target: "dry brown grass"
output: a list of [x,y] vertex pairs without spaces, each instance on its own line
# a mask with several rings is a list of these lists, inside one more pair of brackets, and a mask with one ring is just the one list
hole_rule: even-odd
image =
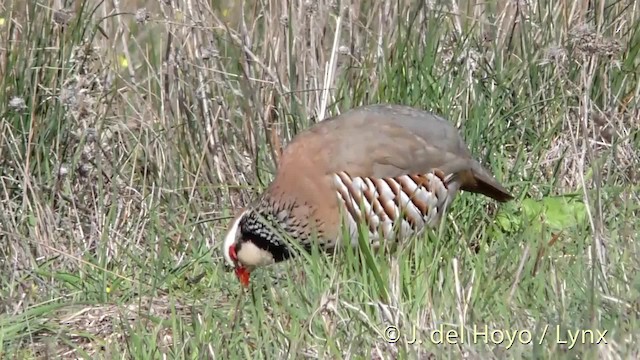
[[[640,86],[634,73],[640,62],[630,57],[638,51],[639,6],[635,1],[608,2],[458,1],[353,1],[339,5],[337,1],[144,1],[72,2],[66,8],[57,0],[34,3],[8,1],[0,6],[0,79],[7,79],[0,107],[0,223],[0,268],[3,272],[0,311],[16,317],[51,299],[66,301],[87,300],[108,303],[65,310],[65,316],[44,315],[41,320],[56,331],[73,329],[92,333],[91,337],[69,335],[71,346],[45,345],[50,329],[39,328],[31,343],[36,354],[73,356],[82,342],[91,338],[88,352],[112,348],[101,343],[113,338],[122,343],[130,327],[113,325],[137,319],[139,298],[146,299],[159,318],[171,319],[168,300],[149,300],[145,294],[168,285],[156,285],[148,279],[170,278],[178,268],[181,276],[196,277],[206,272],[214,289],[224,282],[224,273],[192,259],[217,246],[226,221],[230,213],[248,203],[269,180],[280,152],[293,135],[311,123],[361,103],[384,101],[403,102],[445,113],[458,126],[466,130],[476,154],[504,172],[516,191],[533,198],[575,192],[588,204],[589,235],[602,271],[632,282],[635,262],[618,267],[611,255],[625,250],[619,244],[635,244],[638,234],[638,139]],[[189,317],[192,309],[180,304],[175,313]],[[116,295],[99,287],[107,284],[123,291]],[[163,338],[156,341],[163,350],[174,341]],[[434,57],[420,64],[421,54],[433,51]],[[377,350],[395,358],[397,350]],[[453,226],[466,227],[463,216]],[[217,300],[227,304],[226,293]]]

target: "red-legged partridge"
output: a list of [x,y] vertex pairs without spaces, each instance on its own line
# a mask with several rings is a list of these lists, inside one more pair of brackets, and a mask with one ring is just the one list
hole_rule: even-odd
[[392,105],[371,105],[353,109],[340,115],[320,122],[297,135],[283,151],[274,180],[260,197],[238,214],[230,224],[223,246],[225,260],[233,267],[243,285],[248,286],[250,272],[256,268],[286,260],[295,253],[281,234],[285,234],[300,244],[303,249],[310,250],[314,240],[325,251],[332,251],[342,237],[342,223],[347,224],[352,244],[357,244],[357,223],[368,227],[370,240],[373,246],[383,240],[390,240],[421,233],[425,228],[437,225],[446,209],[460,189],[485,195],[503,203],[513,198],[507,190],[485,169],[474,159],[456,129],[446,120],[433,114],[406,106]]

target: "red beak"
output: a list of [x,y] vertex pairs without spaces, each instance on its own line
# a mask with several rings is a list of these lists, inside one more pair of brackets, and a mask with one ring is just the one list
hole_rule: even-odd
[[250,274],[248,270],[244,267],[240,266],[236,266],[235,271],[236,275],[241,283],[244,287],[248,287],[249,286]]
[[236,275],[241,283],[245,287],[249,287],[250,272],[243,266],[238,263],[237,255],[235,245],[231,245],[229,249],[229,254],[231,258],[234,262],[236,266],[235,267],[235,271]]

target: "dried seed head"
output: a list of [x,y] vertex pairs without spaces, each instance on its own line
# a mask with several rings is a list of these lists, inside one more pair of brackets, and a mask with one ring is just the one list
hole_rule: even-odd
[[339,2],[336,0],[332,0],[329,4],[329,6],[334,13],[339,13]]
[[63,177],[68,174],[69,170],[68,165],[64,163],[60,165],[58,172],[59,177]]
[[137,23],[142,24],[146,23],[150,18],[150,14],[146,8],[141,8],[137,10],[135,14],[135,18]]
[[562,67],[566,62],[568,58],[567,55],[567,51],[564,47],[560,46],[550,46],[545,50],[544,55],[539,63],[540,65],[553,64],[557,65],[558,67]]
[[496,38],[496,35],[494,31],[490,31],[488,30],[484,32],[483,31],[482,38],[483,43],[488,44],[493,44]]
[[211,46],[204,46],[200,48],[201,55],[201,59],[204,60],[214,59],[218,57],[220,52],[213,47]]
[[564,47],[558,46],[550,46],[546,51],[545,57],[550,60],[554,61],[558,61],[563,60],[566,56],[566,51]]
[[53,19],[54,23],[59,24],[57,25],[65,26],[70,22],[74,15],[74,12],[70,9],[63,9],[55,11],[54,11],[53,15]]
[[318,6],[317,1],[307,0],[304,4],[307,16],[312,16],[317,12],[318,8]]
[[282,26],[283,26],[287,27],[289,24],[289,17],[286,15],[282,15],[279,20]]
[[77,168],[77,172],[80,177],[88,177],[91,167],[88,163],[81,163]]
[[93,128],[89,127],[84,130],[85,138],[86,136],[86,141],[87,143],[91,143],[95,142],[97,133],[95,128]]
[[582,24],[577,26],[570,30],[569,35],[569,41],[578,52],[586,55],[590,55],[613,56],[618,54],[622,51],[623,47],[619,39],[611,37],[606,37],[598,33],[590,26],[586,24]]
[[26,109],[27,108],[26,103],[24,99],[19,97],[12,97],[9,102],[9,104],[8,104],[10,108],[17,111]]

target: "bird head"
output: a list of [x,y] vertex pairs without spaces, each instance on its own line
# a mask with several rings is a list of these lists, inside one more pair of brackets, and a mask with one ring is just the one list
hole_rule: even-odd
[[236,276],[244,287],[248,287],[251,273],[256,267],[268,265],[274,263],[273,256],[269,251],[258,246],[250,238],[246,236],[242,229],[243,217],[249,213],[249,209],[243,209],[236,216],[230,224],[224,239],[223,248],[223,255],[228,265],[234,268]]

